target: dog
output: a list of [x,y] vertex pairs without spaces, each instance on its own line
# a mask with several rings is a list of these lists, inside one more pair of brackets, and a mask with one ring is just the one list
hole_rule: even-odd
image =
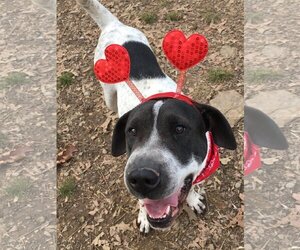
[[[116,157],[127,153],[128,159],[125,167],[124,176],[125,185],[131,194],[139,199],[140,209],[138,217],[139,230],[147,234],[151,228],[158,229],[168,228],[178,215],[184,201],[199,215],[205,210],[204,197],[193,189],[192,184],[200,170],[206,155],[208,146],[206,135],[208,129],[212,134],[213,140],[218,146],[233,150],[237,145],[229,123],[220,111],[208,105],[196,103],[191,106],[180,100],[164,98],[156,100],[151,100],[141,104],[138,99],[124,82],[112,85],[101,83],[104,93],[104,98],[107,106],[112,110],[118,113],[119,119],[113,131],[112,146],[112,155]],[[130,68],[130,78],[145,97],[164,92],[174,92],[176,88],[176,83],[162,71],[145,35],[140,31],[122,23],[97,0],[76,0],[86,10],[102,30],[95,53],[94,62],[105,57],[104,51],[106,47],[112,44],[118,44],[126,48],[129,54],[131,63]]]

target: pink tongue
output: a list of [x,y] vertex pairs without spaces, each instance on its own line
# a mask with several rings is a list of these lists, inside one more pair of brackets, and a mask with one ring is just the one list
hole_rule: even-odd
[[163,216],[169,206],[176,207],[178,206],[178,197],[179,193],[177,192],[172,195],[164,199],[158,200],[157,200],[144,199],[144,204],[149,215],[153,218],[159,218]]

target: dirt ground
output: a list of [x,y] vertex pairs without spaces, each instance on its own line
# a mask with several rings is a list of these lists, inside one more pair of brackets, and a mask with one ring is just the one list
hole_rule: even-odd
[[[240,120],[234,127],[234,132],[239,144],[238,150],[234,152],[221,150],[221,157],[227,159],[222,167],[204,183],[208,208],[206,215],[198,217],[187,207],[169,231],[152,231],[146,236],[139,233],[136,223],[138,209],[136,200],[128,193],[123,182],[123,173],[126,157],[113,158],[110,153],[112,130],[118,117],[104,105],[102,91],[93,74],[93,56],[100,30],[89,16],[75,4],[74,0],[58,1],[57,12],[57,72],[58,78],[64,72],[70,72],[75,75],[73,83],[66,86],[58,86],[58,135],[58,152],[62,151],[72,144],[77,150],[68,162],[58,166],[58,189],[65,185],[66,180],[75,180],[75,187],[71,195],[65,197],[58,193],[58,249],[236,249],[243,248],[243,199],[242,144],[243,124]],[[161,0],[149,2],[145,0],[135,1],[110,1],[106,0],[101,2],[107,7],[124,23],[138,28],[146,34],[163,70],[176,80],[176,74],[165,58],[161,50],[162,39],[168,30],[178,28],[189,34],[198,32],[206,36],[210,44],[210,49],[206,60],[188,73],[186,92],[199,102],[208,103],[218,92],[231,89],[243,94],[243,1],[206,1],[202,0],[176,1]],[[222,83],[208,83],[208,69],[225,68],[233,73],[233,79]],[[234,59],[229,60],[219,52],[225,45],[234,47],[237,53]],[[158,19],[152,24],[146,24],[142,17],[147,12],[157,13]],[[182,16],[182,20],[172,21],[168,18],[171,11],[176,11]],[[213,22],[208,21],[212,15],[216,16]]]
[[0,45],[0,125],[0,215],[0,249],[54,249],[56,242],[56,215],[56,188],[54,182],[56,176],[55,157],[56,152],[55,148],[56,110],[55,106],[56,94],[53,84],[55,77],[55,16],[32,4],[30,0],[18,1],[5,1],[0,2],[0,34],[1,38]]
[[[300,199],[299,150],[300,120],[298,111],[295,118],[292,108],[299,104],[299,56],[293,52],[299,51],[299,32],[297,28],[298,20],[293,17],[299,14],[297,10],[298,1],[281,2],[277,1],[263,1],[255,0],[247,2],[245,6],[245,54],[245,102],[247,103],[256,96],[263,93],[269,98],[262,102],[251,102],[254,107],[261,109],[273,118],[278,123],[287,139],[289,146],[288,150],[281,151],[263,148],[261,153],[263,165],[260,169],[245,178],[244,184],[245,198],[245,249],[300,249],[300,209],[299,205]],[[276,116],[276,112],[267,112],[276,91],[282,91],[283,95],[273,102],[273,108],[279,111],[285,103],[289,104],[284,115]],[[287,94],[291,96],[287,102],[283,100]],[[292,100],[296,103],[291,105]]]

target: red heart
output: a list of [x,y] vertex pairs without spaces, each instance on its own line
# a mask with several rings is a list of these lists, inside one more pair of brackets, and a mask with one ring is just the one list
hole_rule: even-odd
[[113,44],[108,46],[105,50],[105,55],[106,59],[101,59],[96,62],[94,67],[94,71],[97,78],[101,81],[105,83],[118,83],[129,79],[130,71],[130,58],[127,50],[122,46],[115,44]]
[[178,30],[173,30],[168,33],[165,37],[163,41],[163,49],[166,56],[174,66],[181,70],[186,70],[191,67],[203,60],[206,55],[208,51],[208,43],[205,37],[201,35],[197,34],[193,34],[187,39],[182,31]]

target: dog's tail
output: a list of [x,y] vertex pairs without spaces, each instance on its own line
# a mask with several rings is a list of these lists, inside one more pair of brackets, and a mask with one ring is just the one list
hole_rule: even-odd
[[102,30],[108,25],[114,22],[119,22],[119,20],[107,9],[97,0],[77,0],[77,1],[91,16]]

